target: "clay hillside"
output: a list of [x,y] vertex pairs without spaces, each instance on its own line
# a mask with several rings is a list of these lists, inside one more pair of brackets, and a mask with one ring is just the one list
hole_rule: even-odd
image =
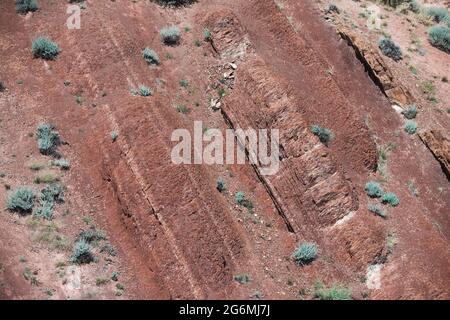
[[[104,0],[0,0],[0,299],[450,299],[450,1],[364,0],[200,0],[196,1]],[[251,141],[233,136],[246,163],[176,163],[173,156],[179,141],[172,139],[177,128],[203,140],[203,148],[227,129],[279,130],[279,137],[265,141],[279,149],[277,170],[267,175],[261,160],[252,163]]]

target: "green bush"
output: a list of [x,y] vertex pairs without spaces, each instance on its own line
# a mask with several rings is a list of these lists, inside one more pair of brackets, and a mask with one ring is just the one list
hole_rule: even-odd
[[89,228],[91,229],[85,230],[84,230],[77,235],[76,241],[85,241],[90,244],[90,243],[95,242],[102,240],[107,240],[107,238],[104,232],[100,230],[98,230],[94,227]]
[[52,165],[56,166],[62,169],[63,170],[69,170],[70,168],[70,161],[62,158],[62,159],[53,160],[52,163]]
[[64,186],[58,183],[53,183],[49,185],[48,185],[43,189],[41,191],[41,201],[46,202],[52,203],[59,202],[57,203],[64,202]]
[[239,205],[244,207],[250,210],[253,209],[253,205],[251,201],[247,199],[246,198],[244,193],[242,192],[237,192],[235,196],[235,202]]
[[156,0],[154,1],[160,4],[160,5],[169,6],[175,6],[175,7],[179,6],[183,6],[191,4],[197,2],[197,0]]
[[41,153],[45,155],[49,155],[54,153],[56,149],[60,142],[60,137],[58,132],[53,129],[55,128],[51,125],[46,123],[38,125],[37,130],[38,147]]
[[300,265],[304,265],[309,263],[313,261],[317,256],[317,249],[316,244],[307,242],[304,242],[296,249],[292,255],[292,257],[297,264]]
[[60,52],[60,50],[57,44],[48,39],[43,37],[38,37],[40,38],[35,39],[32,44],[32,52],[34,56],[34,57],[49,60],[53,60],[57,57]]
[[246,274],[242,274],[244,275],[236,275],[234,278],[234,280],[241,284],[246,284],[250,282],[251,280],[250,276]]
[[381,217],[386,217],[386,214],[379,205],[375,204],[369,204],[368,209],[371,212],[376,214]]
[[33,215],[37,217],[43,218],[47,220],[52,220],[53,216],[53,211],[54,203],[50,202],[43,202],[40,207],[39,207],[34,211]]
[[320,300],[351,300],[352,298],[352,291],[347,288],[339,284],[335,284],[330,288],[325,288],[324,284],[319,283],[321,284],[317,284],[315,290],[314,297]]
[[412,135],[416,133],[418,127],[416,122],[412,120],[408,120],[405,125],[404,128],[407,133]]
[[369,181],[371,182],[366,183],[365,188],[366,193],[369,197],[373,198],[377,198],[381,197],[384,193],[383,189],[382,188],[379,183],[373,181]]
[[340,11],[338,7],[334,4],[329,4],[328,8],[327,8],[326,12],[329,13],[336,12],[334,13],[340,14]]
[[225,190],[225,181],[224,183],[223,179],[219,178],[216,183],[216,187],[219,192],[221,192]]
[[450,27],[446,27],[441,25],[431,27],[428,31],[428,38],[430,43],[434,46],[448,53],[450,53]]
[[181,36],[179,28],[175,26],[170,26],[162,29],[160,32],[161,39],[164,44],[169,45],[174,45],[178,44],[181,38]]
[[207,28],[205,28],[203,32],[203,36],[205,41],[210,42],[212,39],[212,35],[211,31]]
[[311,128],[311,132],[318,137],[321,142],[326,145],[327,145],[329,141],[333,138],[333,134],[332,133],[329,129],[323,128],[317,125],[313,125]]
[[392,40],[388,38],[383,38],[379,40],[379,47],[383,54],[387,56],[395,61],[399,61],[403,58],[401,49]]
[[40,198],[41,204],[34,212],[35,216],[44,218],[48,220],[52,220],[53,216],[53,210],[55,203],[64,202],[64,187],[58,183],[54,183],[47,186],[41,190],[41,194]]
[[119,135],[116,131],[112,131],[110,135],[113,142],[115,142],[119,136]]
[[36,1],[37,0],[16,0],[15,3],[16,11],[23,14],[29,12],[33,12],[38,10],[38,5]]
[[73,263],[84,264],[94,261],[94,256],[91,250],[91,246],[85,240],[81,239],[81,240],[75,242],[74,248],[72,253],[71,260]]
[[142,52],[142,55],[144,59],[147,63],[152,64],[158,65],[160,62],[160,60],[158,54],[153,50],[149,48],[145,48]]
[[144,97],[151,96],[152,94],[152,93],[151,89],[145,86],[141,85],[139,88],[139,94]]
[[417,107],[414,105],[410,105],[409,107],[408,105],[406,109],[402,111],[403,116],[407,119],[414,119],[416,117],[417,113]]
[[11,193],[7,199],[6,204],[8,210],[13,211],[24,213],[29,212],[33,209],[35,197],[34,193],[32,189],[27,187],[19,187]]
[[421,5],[415,0],[412,0],[409,4],[409,10],[415,13],[419,13],[421,9]]
[[399,204],[399,200],[395,193],[390,192],[385,194],[384,194],[381,199],[382,203],[392,205],[390,206],[395,207]]
[[443,22],[449,24],[450,22],[450,15],[449,11],[445,8],[441,7],[429,7],[425,9],[425,14],[431,18],[432,18],[434,22],[439,23]]

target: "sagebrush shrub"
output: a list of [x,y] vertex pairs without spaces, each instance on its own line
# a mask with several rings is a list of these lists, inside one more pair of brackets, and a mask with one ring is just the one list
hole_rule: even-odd
[[421,5],[415,0],[412,0],[409,4],[409,10],[415,13],[419,13],[421,9]]
[[389,192],[385,194],[384,194],[381,199],[382,203],[388,204],[394,207],[398,205],[400,201],[399,200],[395,193]]
[[208,42],[212,40],[212,35],[211,31],[207,28],[205,28],[203,32],[203,34],[204,40]]
[[38,147],[41,153],[47,155],[54,153],[56,149],[60,142],[60,137],[58,132],[54,130],[53,126],[49,124],[44,123],[37,126],[37,131]]
[[329,141],[333,138],[333,134],[332,133],[329,129],[323,128],[317,125],[313,125],[311,128],[311,132],[318,137],[320,141],[326,145],[327,145]]
[[233,279],[241,284],[246,284],[250,282],[251,280],[250,276],[246,274],[242,274],[244,275],[236,275]]
[[328,8],[327,8],[326,12],[329,13],[336,12],[334,13],[340,14],[340,11],[338,7],[334,4],[329,4]]
[[116,131],[112,131],[110,135],[113,142],[115,142],[119,136],[119,135]]
[[417,113],[417,107],[414,105],[410,105],[409,107],[408,105],[406,109],[402,111],[403,116],[407,119],[414,119],[416,117]]
[[403,57],[402,52],[399,46],[396,45],[391,39],[387,38],[383,38],[379,40],[379,47],[383,54],[387,56],[395,61],[400,61]]
[[104,232],[100,230],[98,230],[93,227],[91,228],[83,231],[79,233],[77,237],[77,241],[81,241],[81,240],[85,241],[89,243],[102,240],[107,240],[107,238]]
[[32,44],[32,52],[34,56],[34,57],[49,60],[53,60],[57,57],[61,50],[59,48],[57,44],[50,40],[44,37],[40,37],[36,39],[35,39]]
[[317,256],[317,248],[315,243],[305,242],[304,242],[296,249],[292,255],[292,257],[297,264],[300,265],[304,265],[309,263],[313,261]]
[[320,300],[351,300],[352,298],[352,294],[351,290],[339,284],[335,284],[330,288],[325,288],[324,284],[319,283],[321,284],[317,284],[315,288],[314,297]]
[[152,95],[152,93],[151,89],[145,86],[141,85],[139,88],[139,94],[144,97],[146,97]]
[[197,2],[197,0],[154,0],[161,5],[170,6],[182,6],[191,4]]
[[167,45],[174,45],[178,44],[181,38],[181,34],[179,28],[175,26],[170,26],[162,29],[161,28],[160,34],[162,42]]
[[63,170],[69,170],[70,168],[70,161],[62,158],[62,159],[53,160],[52,163],[52,165],[56,166],[62,169]]
[[381,197],[384,193],[383,189],[382,188],[379,183],[373,181],[369,181],[371,182],[366,183],[365,188],[366,193],[369,197],[373,198],[377,198]]
[[450,27],[446,27],[442,25],[432,26],[428,31],[428,39],[431,44],[436,47],[448,53],[450,53]]
[[33,12],[38,10],[38,5],[36,1],[37,0],[16,0],[15,3],[15,7],[17,12],[23,14],[29,12]]
[[381,217],[386,217],[386,215],[382,208],[379,205],[375,204],[369,204],[368,209],[371,212],[376,214]]
[[235,195],[235,202],[239,205],[244,207],[250,210],[253,209],[253,203],[249,200],[246,197],[244,193],[245,192],[237,192]]
[[153,50],[149,48],[145,48],[142,52],[142,55],[144,59],[147,63],[152,64],[158,65],[160,62],[160,60],[158,54]]
[[449,11],[445,8],[441,7],[429,7],[425,9],[425,14],[431,18],[432,18],[434,22],[439,23],[443,22],[449,24],[450,22],[450,15]]
[[72,255],[70,260],[74,263],[83,264],[92,262],[94,260],[94,256],[91,250],[91,246],[85,240],[81,239],[81,240],[75,242]]
[[225,183],[222,178],[219,178],[216,183],[216,187],[219,192],[221,192],[225,190]]
[[416,122],[412,120],[408,120],[406,123],[404,128],[407,133],[411,135],[416,133],[418,127]]
[[33,209],[35,197],[34,193],[32,189],[28,187],[19,187],[11,193],[7,199],[6,204],[7,209],[11,211],[15,211],[23,213],[29,212]]
[[48,185],[43,189],[41,191],[41,201],[46,202],[52,203],[59,202],[57,203],[64,202],[64,188],[61,184],[57,183],[53,183],[49,185]]

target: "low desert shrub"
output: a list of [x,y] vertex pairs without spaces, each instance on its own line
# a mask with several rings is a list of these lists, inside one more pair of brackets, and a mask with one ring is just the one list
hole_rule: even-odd
[[317,284],[316,285],[314,295],[314,297],[320,300],[351,300],[352,298],[352,294],[351,290],[339,284],[335,284],[330,288],[325,288],[325,286],[321,283]]
[[406,109],[402,111],[403,116],[407,119],[414,119],[416,117],[417,113],[417,107],[414,105],[410,105],[409,107],[408,105]]
[[212,35],[211,31],[207,28],[206,27],[203,31],[203,37],[205,41],[210,42],[212,39]]
[[194,3],[198,1],[196,0],[155,0],[158,4],[166,6],[175,6],[175,7],[188,5]]
[[81,240],[75,242],[75,243],[71,257],[71,262],[79,264],[86,264],[91,262],[94,261],[94,256],[92,252],[91,246],[85,240],[81,239]]
[[326,145],[327,145],[329,141],[333,138],[333,134],[332,133],[329,129],[323,128],[317,125],[313,125],[311,128],[311,132],[318,137],[321,142]]
[[241,284],[246,284],[250,282],[251,280],[250,276],[246,274],[242,274],[244,275],[236,275],[234,278],[234,280]]
[[19,187],[12,192],[7,199],[6,206],[8,210],[23,213],[29,212],[33,209],[35,197],[34,193],[32,189],[28,187]]
[[292,255],[292,257],[297,264],[300,265],[304,265],[309,263],[313,261],[317,256],[317,248],[315,243],[305,242],[304,242],[296,249]]
[[53,160],[51,164],[62,169],[63,170],[69,170],[70,168],[70,161],[66,159],[62,158],[61,159]]
[[116,131],[112,131],[114,132],[111,132],[110,137],[111,135],[111,139],[114,143],[116,141],[119,136],[119,135]]
[[244,207],[250,210],[253,209],[253,205],[251,201],[247,199],[244,193],[245,192],[237,192],[235,195],[235,202],[239,205]]
[[216,187],[219,192],[221,192],[225,190],[225,183],[222,178],[219,178],[216,183]]
[[376,214],[381,217],[386,217],[386,213],[384,211],[379,205],[375,204],[369,204],[368,209],[371,212]]
[[85,230],[84,230],[78,234],[76,241],[80,241],[82,240],[87,242],[88,243],[97,242],[101,240],[107,240],[107,238],[104,232],[100,230],[98,230],[94,227],[89,228],[91,229]]
[[60,180],[60,178],[58,175],[51,171],[45,171],[40,173],[35,177],[34,182],[34,183],[39,184],[44,183],[42,184],[52,183],[56,182]]
[[412,120],[408,120],[405,124],[404,128],[407,133],[412,135],[416,133],[418,127],[416,122]]
[[329,4],[329,5],[326,11],[328,13],[334,13],[332,12],[339,14],[340,14],[340,11],[338,7],[334,4]]
[[162,29],[161,28],[160,34],[162,42],[167,45],[177,45],[181,39],[181,35],[180,30],[178,27],[174,26],[170,26]]
[[421,9],[421,7],[420,2],[419,4],[417,0],[412,0],[409,4],[409,10],[415,13],[419,13]]
[[139,94],[144,97],[147,97],[152,95],[152,93],[151,89],[143,85],[142,84],[139,88]]
[[32,44],[32,52],[35,58],[41,58],[47,60],[53,60],[57,57],[60,52],[60,50],[57,44],[48,39],[44,37],[40,37],[36,39],[35,39]]
[[400,61],[403,57],[402,52],[399,46],[396,45],[391,39],[387,38],[383,38],[379,40],[379,47],[383,54],[392,59],[395,61]]
[[160,62],[160,60],[158,54],[153,50],[149,48],[145,48],[142,52],[142,55],[144,59],[147,63],[152,64],[158,65]]
[[16,0],[15,3],[15,7],[17,12],[23,14],[27,13],[28,12],[33,12],[38,10],[38,5],[36,1],[37,0]]
[[41,153],[45,155],[49,155],[55,153],[56,149],[60,142],[60,137],[58,132],[54,130],[54,128],[52,125],[43,123],[45,124],[40,124],[37,128],[38,147]]
[[381,199],[382,203],[387,204],[388,204],[393,207],[395,207],[399,204],[399,200],[395,193],[389,192],[385,194],[384,194]]
[[431,6],[433,7],[428,7],[424,10],[426,15],[431,18],[434,22],[439,23],[445,23],[450,24],[450,15],[449,11],[445,8],[441,7],[435,7]]
[[448,53],[450,53],[450,27],[448,27],[441,25],[437,25],[432,27],[428,30],[428,39],[431,44],[436,47]]
[[368,196],[372,198],[380,198],[384,193],[383,189],[382,188],[379,183],[373,181],[369,181],[371,182],[366,183],[365,187],[365,191]]

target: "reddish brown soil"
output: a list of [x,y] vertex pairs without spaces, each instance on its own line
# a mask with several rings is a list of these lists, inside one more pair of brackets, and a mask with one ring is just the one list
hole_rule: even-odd
[[[8,89],[0,94],[0,142],[2,183],[14,187],[32,184],[35,173],[26,167],[30,160],[50,160],[39,154],[33,134],[40,121],[54,124],[66,143],[59,151],[73,163],[69,172],[58,172],[68,189],[66,203],[59,208],[54,220],[61,234],[72,243],[80,230],[86,228],[86,216],[107,234],[119,255],[107,258],[99,252],[100,261],[82,266],[68,264],[71,248],[57,250],[36,240],[29,218],[2,211],[0,215],[0,297],[7,299],[43,299],[49,297],[44,288],[53,289],[52,299],[80,298],[119,299],[114,281],[99,287],[95,280],[118,270],[125,289],[120,299],[229,299],[233,298],[312,299],[315,282],[341,283],[351,289],[354,299],[449,299],[450,269],[450,186],[442,168],[417,135],[411,137],[402,131],[402,120],[366,73],[352,50],[325,21],[314,1],[285,0],[281,11],[272,0],[204,1],[182,9],[163,8],[150,1],[88,1],[82,16],[81,30],[65,29],[66,3],[41,3],[41,10],[23,17],[17,14],[12,3],[0,3],[0,46],[3,58],[0,77]],[[193,122],[201,119],[208,128],[276,128],[281,130],[282,162],[277,175],[265,177],[252,165],[173,165],[170,159],[172,130],[183,127],[193,132]],[[368,212],[364,184],[375,179],[382,180],[384,189],[397,193],[401,205],[389,210],[386,220]],[[32,39],[43,34],[56,41],[63,50],[55,61],[34,60],[30,51]],[[320,255],[313,263],[299,268],[289,257],[301,241],[316,241]],[[227,83],[221,111],[211,111],[210,98],[218,98],[217,86],[224,72],[230,72],[229,62],[236,63],[235,79]],[[158,30],[173,23],[182,29],[182,42],[176,47],[163,46]],[[396,144],[389,154],[386,177],[377,174],[377,146]],[[364,284],[368,266],[382,264],[380,286],[372,290]],[[308,129],[315,123],[333,130],[334,138],[327,148]],[[143,47],[151,47],[159,53],[161,65],[150,68],[140,55]],[[252,211],[236,205],[233,196],[242,190],[255,206]],[[129,91],[143,83],[155,91],[151,97],[132,96]],[[24,266],[36,271],[40,284],[34,287],[23,276]],[[199,47],[195,45],[206,27],[212,31],[214,44],[202,41]],[[246,273],[251,277],[250,284],[240,284],[232,278]],[[65,260],[68,265],[63,276],[56,272],[55,263]],[[227,189],[221,194],[215,189],[218,176],[223,178]],[[412,196],[407,183],[413,181],[421,196]],[[71,274],[80,274],[81,285],[74,288]],[[3,209],[8,190],[0,189],[0,205]],[[175,106],[183,104],[191,110],[186,114],[178,113]],[[187,90],[179,85],[181,78],[190,81]],[[111,141],[111,131],[119,133],[117,141]],[[75,95],[81,96],[81,105],[76,102]],[[441,126],[448,132],[448,123]]]

